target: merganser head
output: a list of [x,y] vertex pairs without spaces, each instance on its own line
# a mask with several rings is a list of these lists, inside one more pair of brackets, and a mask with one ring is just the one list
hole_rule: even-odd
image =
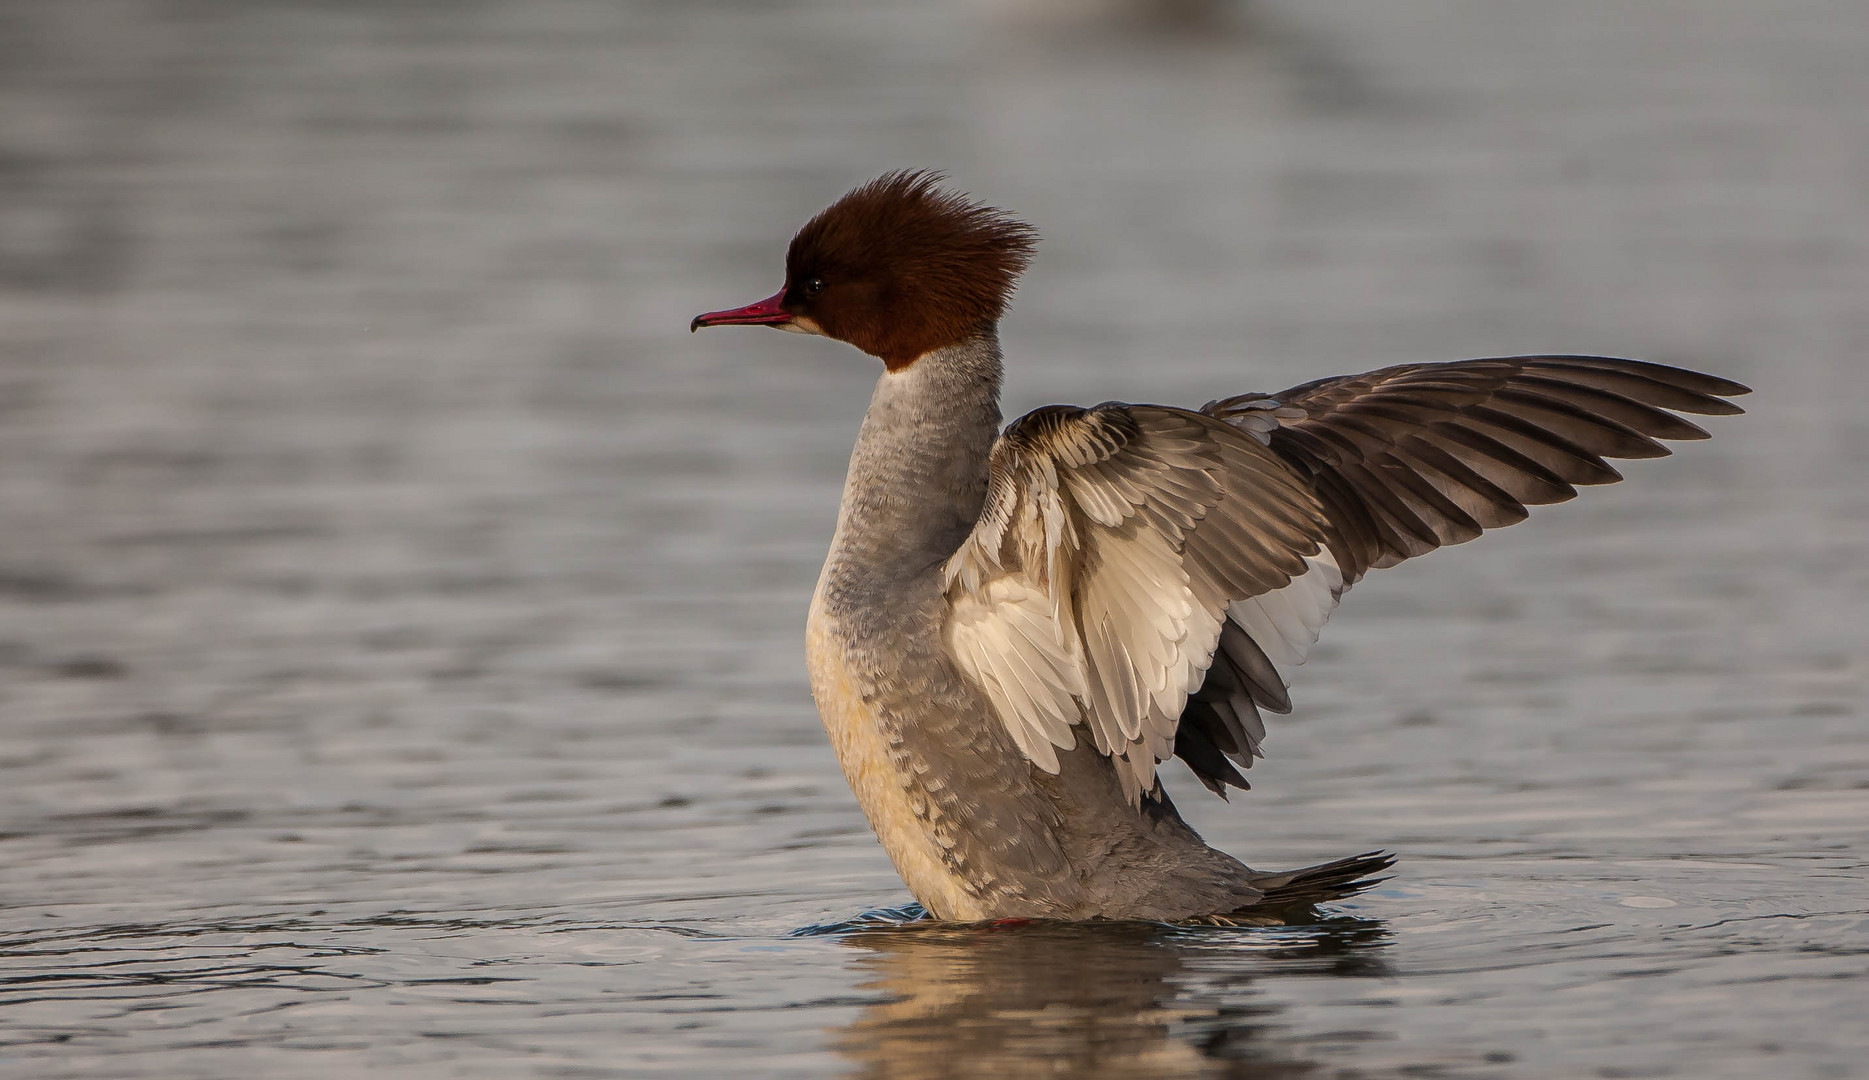
[[1003,313],[1018,277],[1030,262],[1038,238],[1035,229],[1003,212],[942,188],[940,173],[896,170],[855,189],[810,220],[790,242],[785,287],[772,297],[742,308],[707,313],[694,318],[690,330],[717,325],[764,325],[839,339],[881,359],[892,372],[906,367],[924,354],[991,330]]

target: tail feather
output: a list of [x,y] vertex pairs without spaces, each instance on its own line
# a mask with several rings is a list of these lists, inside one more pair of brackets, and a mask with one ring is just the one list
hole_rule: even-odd
[[1375,876],[1392,867],[1396,858],[1392,853],[1375,851],[1296,870],[1261,875],[1252,883],[1265,894],[1253,908],[1279,908],[1305,906],[1346,898],[1389,879]]

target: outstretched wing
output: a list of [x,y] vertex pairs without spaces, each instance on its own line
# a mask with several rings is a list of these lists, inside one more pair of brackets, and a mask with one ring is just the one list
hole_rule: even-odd
[[[1216,418],[1173,408],[1108,404],[1089,409],[1050,406],[1012,424],[994,446],[987,502],[974,532],[949,562],[947,643],[963,670],[984,691],[1019,746],[1041,769],[1057,772],[1056,748],[1072,748],[1079,723],[1114,763],[1132,802],[1155,787],[1155,765],[1177,752],[1177,731],[1188,697],[1206,677],[1232,602],[1269,597],[1265,632],[1308,645],[1335,599],[1338,575],[1325,541],[1328,524],[1304,477],[1261,442]],[[1235,725],[1225,739],[1228,749],[1248,755],[1264,732]]]
[[1198,414],[1157,406],[1052,407],[1021,418],[995,444],[987,505],[972,536],[949,562],[948,646],[1034,763],[1051,772],[1081,723],[1113,762],[1133,802],[1154,789],[1154,765],[1178,754],[1211,790],[1247,786],[1234,765],[1249,767],[1266,732],[1259,711],[1289,712],[1291,704],[1275,664],[1300,663],[1342,590],[1367,572],[1523,519],[1529,506],[1574,498],[1577,486],[1621,479],[1604,459],[1666,456],[1659,439],[1702,439],[1707,434],[1675,413],[1726,415],[1743,411],[1724,398],[1749,392],[1735,382],[1661,365],[1598,357],[1538,356],[1401,366],[1309,383],[1278,394],[1248,394],[1211,403]]
[[1655,458],[1671,454],[1658,440],[1708,439],[1706,431],[1674,414],[1732,415],[1744,411],[1724,398],[1749,393],[1746,386],[1712,376],[1647,362],[1613,358],[1552,355],[1404,365],[1308,383],[1277,394],[1247,394],[1210,403],[1201,410],[1250,433],[1310,479],[1330,521],[1329,543],[1349,585],[1366,573],[1526,518],[1527,507],[1575,498],[1577,485],[1609,484],[1622,477],[1604,458]]
[[[1267,446],[1307,478],[1327,514],[1327,543],[1347,588],[1366,573],[1524,519],[1528,507],[1575,498],[1577,485],[1614,483],[1622,477],[1604,458],[1658,458],[1671,452],[1657,440],[1705,440],[1707,432],[1674,414],[1731,415],[1744,411],[1724,398],[1750,392],[1743,384],[1681,369],[1627,359],[1552,355],[1404,365],[1308,383],[1279,394],[1249,394],[1210,403],[1201,412],[1222,418]],[[1258,646],[1267,637],[1229,625],[1214,665],[1183,713],[1179,751],[1205,785],[1224,795],[1223,784],[1247,786],[1227,758],[1249,767],[1251,758],[1204,747],[1205,732],[1225,732],[1234,713],[1264,731],[1256,710],[1290,711],[1283,685]]]

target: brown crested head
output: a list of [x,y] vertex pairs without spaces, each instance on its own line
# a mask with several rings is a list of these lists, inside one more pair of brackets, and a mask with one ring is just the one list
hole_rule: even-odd
[[778,295],[746,308],[700,316],[694,326],[754,322],[827,335],[881,358],[891,370],[899,370],[926,353],[989,330],[1003,314],[1017,279],[1033,257],[1037,231],[1003,212],[942,188],[940,173],[897,170],[857,188],[811,219],[795,236],[788,251],[786,286]]
[[1037,231],[1007,214],[940,187],[941,175],[922,171],[896,171],[856,188],[808,222],[793,239],[787,257],[787,298],[824,333],[882,358],[891,369],[909,364],[927,351],[956,343],[991,326],[1002,317],[1017,279],[1033,258]]

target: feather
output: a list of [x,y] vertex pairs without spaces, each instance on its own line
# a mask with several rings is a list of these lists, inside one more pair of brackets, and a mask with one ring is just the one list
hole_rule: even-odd
[[946,645],[1034,767],[1055,773],[1082,725],[1132,805],[1159,791],[1156,765],[1180,755],[1211,790],[1245,786],[1236,769],[1262,755],[1263,711],[1289,712],[1291,701],[1277,664],[1302,664],[1345,589],[1366,573],[1524,519],[1530,506],[1566,501],[1582,486],[1620,479],[1606,460],[1667,454],[1659,439],[1704,439],[1705,431],[1675,413],[1718,415],[1740,411],[1725,399],[1746,389],[1724,379],[1642,362],[1591,357],[1533,356],[1408,365],[1308,383],[1277,394],[1247,394],[1211,402],[1199,412],[1143,405],[1051,406],[1018,419],[996,441],[981,519],[946,565]]

